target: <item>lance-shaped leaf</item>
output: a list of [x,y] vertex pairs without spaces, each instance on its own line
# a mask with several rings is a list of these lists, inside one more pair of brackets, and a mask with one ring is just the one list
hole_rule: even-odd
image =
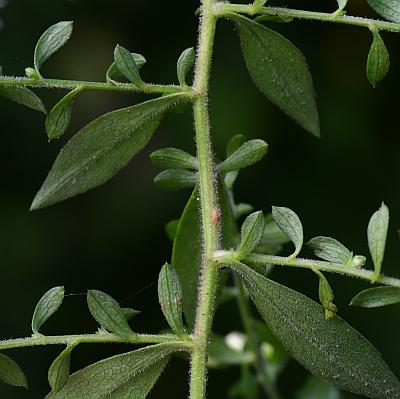
[[163,313],[170,327],[177,335],[181,336],[187,333],[183,325],[182,316],[182,291],[178,275],[174,269],[167,263],[162,268],[159,275],[158,284],[158,290],[159,302]]
[[242,258],[252,253],[259,244],[264,234],[265,224],[263,212],[259,211],[251,214],[245,219],[241,228],[241,242],[239,250],[240,254]]
[[87,191],[102,184],[108,180],[127,164],[149,141],[159,124],[161,118],[168,109],[183,99],[181,94],[166,96],[130,107],[111,112],[101,116],[90,123],[78,132],[65,146],[61,151],[40,190],[34,199],[31,209],[35,210],[59,202],[68,198]]
[[49,384],[52,389],[52,392],[57,392],[61,390],[66,383],[70,374],[70,359],[72,350],[79,344],[77,343],[73,343],[68,345],[66,349],[54,360],[49,369],[48,374],[48,378]]
[[168,169],[161,172],[154,178],[154,182],[157,187],[167,190],[176,190],[194,187],[198,182],[198,176],[195,172],[183,169]]
[[389,220],[389,209],[383,202],[380,209],[373,214],[369,222],[367,232],[369,249],[373,260],[374,266],[374,276],[377,278],[380,274],[385,250],[386,242]]
[[288,208],[282,207],[272,207],[272,215],[274,220],[278,226],[291,240],[295,246],[295,252],[290,257],[296,257],[302,249],[303,241],[303,230],[301,222],[299,218],[293,211]]
[[367,77],[372,86],[375,87],[386,76],[389,71],[390,67],[390,57],[388,51],[382,38],[378,31],[373,31],[373,40],[369,51],[366,68]]
[[394,22],[400,23],[400,4],[398,0],[368,0],[368,3],[378,14],[387,19]]
[[[125,75],[121,72],[115,62],[113,62],[109,68],[106,73],[106,80],[110,82],[118,82],[125,81],[126,79]],[[144,56],[140,54],[136,53],[131,53],[131,55],[135,64],[138,69],[139,70],[146,62],[146,60]]]
[[340,399],[341,397],[340,390],[339,392],[338,388],[322,379],[312,376],[307,379],[305,385],[301,389],[297,395],[296,399]]
[[164,149],[157,150],[151,153],[149,157],[152,162],[156,165],[160,167],[166,168],[181,169],[190,169],[197,170],[198,166],[197,158],[180,149],[174,148],[162,148]]
[[357,294],[351,301],[350,305],[354,306],[358,306],[368,308],[372,308],[390,305],[400,303],[400,288],[396,287],[375,287],[363,291]]
[[94,318],[100,325],[103,329],[122,337],[132,336],[133,333],[121,308],[117,301],[115,301],[112,297],[105,293],[97,290],[89,290],[87,296],[88,305],[90,312]]
[[32,320],[31,326],[34,333],[38,333],[43,324],[58,310],[64,300],[64,296],[65,292],[64,287],[54,287],[45,293],[38,302],[35,308]]
[[64,21],[56,24],[47,29],[42,35],[38,41],[35,49],[34,56],[34,64],[35,68],[38,73],[41,66],[48,58],[62,47],[69,39],[72,33],[73,27],[73,22],[69,21]]
[[307,244],[313,251],[316,256],[327,261],[346,265],[350,263],[353,259],[353,255],[345,246],[335,239],[330,237],[318,236],[311,239]]
[[266,154],[268,150],[268,145],[265,141],[256,139],[248,141],[243,144],[235,151],[224,161],[218,165],[218,168],[221,173],[225,173],[236,170],[239,170],[249,166],[261,160]]
[[171,355],[175,352],[181,349],[173,344],[160,344],[133,351],[105,359],[86,367],[71,375],[62,389],[58,392],[49,394],[45,399],[75,399],[79,398],[92,399],[126,399],[130,398],[141,399],[145,399],[164,369]]
[[179,58],[177,62],[177,72],[178,80],[181,86],[185,86],[187,85],[186,80],[187,75],[193,66],[194,65],[195,57],[195,51],[193,47],[187,49],[183,51]]
[[46,114],[47,112],[43,103],[39,97],[32,91],[25,87],[21,86],[15,86],[13,87],[0,87],[0,95],[12,101],[25,106],[32,109]]
[[287,39],[270,29],[260,24],[242,16],[232,14],[231,16],[237,23],[239,31],[243,53],[249,72],[254,82],[261,92],[305,129],[314,135],[320,136],[319,121],[311,75],[307,64],[301,52]]
[[325,318],[328,319],[334,316],[337,312],[337,306],[333,303],[334,297],[333,291],[329,283],[323,274],[319,270],[315,269],[314,272],[318,275],[319,279],[319,298],[321,303],[325,310]]
[[70,92],[59,101],[51,110],[48,115],[46,119],[45,126],[46,131],[49,141],[56,139],[63,135],[67,129],[70,123],[72,112],[73,104],[75,97],[83,88],[79,87]]
[[[246,141],[246,137],[243,135],[239,134],[232,136],[228,143],[227,148],[226,154],[226,158],[228,158]],[[232,190],[234,183],[237,178],[239,171],[235,170],[227,173],[226,174],[224,178],[224,182],[228,190]]]
[[115,63],[121,73],[131,82],[135,85],[139,87],[143,85],[144,83],[141,78],[139,73],[139,69],[132,54],[126,49],[119,45],[117,45],[114,52],[114,57]]
[[359,333],[338,316],[326,320],[324,316],[324,309],[314,301],[295,291],[270,280],[264,277],[239,262],[231,266],[243,279],[253,301],[264,320],[276,336],[293,356],[307,369],[317,376],[323,378],[345,390],[374,399],[394,399],[400,397],[400,383],[383,360],[379,352]]
[[5,355],[0,353],[0,381],[4,383],[9,385],[21,387],[28,388],[28,384],[27,379],[24,373],[17,363],[9,357]]

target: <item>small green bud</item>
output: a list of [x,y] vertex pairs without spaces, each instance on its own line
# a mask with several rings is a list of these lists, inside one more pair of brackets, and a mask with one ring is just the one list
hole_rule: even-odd
[[351,266],[356,268],[360,268],[365,265],[366,261],[366,257],[361,255],[355,255],[351,261]]
[[27,77],[33,79],[38,80],[40,79],[40,75],[39,74],[35,69],[31,67],[27,67],[26,69],[25,67],[25,72]]

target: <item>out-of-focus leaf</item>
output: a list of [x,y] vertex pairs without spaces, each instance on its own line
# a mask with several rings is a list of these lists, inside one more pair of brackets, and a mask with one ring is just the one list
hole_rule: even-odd
[[322,379],[313,376],[309,377],[304,385],[301,389],[296,396],[296,399],[340,399],[341,395],[338,388]]
[[239,380],[229,389],[228,394],[228,398],[235,399],[259,399],[259,385],[256,377],[251,370],[250,367],[245,365],[241,367],[241,376]]

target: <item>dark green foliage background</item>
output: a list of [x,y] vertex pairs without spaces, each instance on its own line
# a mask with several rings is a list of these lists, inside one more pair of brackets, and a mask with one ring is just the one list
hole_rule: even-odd
[[[210,102],[216,154],[222,158],[227,137],[239,133],[266,140],[271,145],[267,158],[255,167],[242,172],[237,184],[237,198],[267,212],[272,204],[292,208],[302,219],[306,236],[327,235],[337,238],[357,253],[367,255],[366,227],[370,216],[384,199],[392,211],[384,273],[400,276],[400,243],[397,230],[400,224],[398,93],[400,82],[400,40],[397,34],[383,34],[392,57],[392,68],[387,78],[374,91],[365,76],[365,64],[371,39],[366,29],[326,24],[299,22],[274,26],[302,49],[309,62],[318,96],[322,137],[320,141],[304,132],[260,94],[251,82],[242,59],[237,35],[228,21],[219,25]],[[68,293],[83,293],[88,288],[100,289],[131,306],[144,312],[133,321],[134,330],[150,332],[166,327],[159,309],[155,285],[160,267],[170,256],[170,244],[163,230],[165,223],[179,215],[190,192],[160,192],[151,182],[157,171],[148,160],[149,151],[164,146],[178,146],[194,151],[192,122],[189,108],[185,115],[169,114],[147,149],[108,184],[89,193],[42,211],[29,213],[30,203],[66,138],[47,144],[43,116],[0,98],[2,153],[1,157],[0,234],[1,271],[0,294],[2,309],[0,336],[4,338],[30,335],[30,318],[37,300],[50,286],[65,285]],[[0,33],[0,61],[4,74],[23,75],[24,67],[31,66],[35,41],[47,27],[61,20],[75,20],[75,32],[68,45],[43,67],[45,77],[103,80],[116,43],[146,56],[148,63],[141,74],[146,81],[169,82],[175,79],[175,62],[182,50],[193,45],[196,37],[197,21],[193,14],[198,5],[195,1],[109,0],[12,0],[0,13],[4,26]],[[396,374],[400,375],[398,332],[400,328],[399,305],[372,311],[346,306],[355,292],[368,287],[361,282],[328,275],[335,291],[339,314],[368,337],[381,351]],[[11,353],[27,372],[32,387],[28,393],[0,385],[0,396],[7,399],[42,398],[47,391],[46,376],[48,366],[61,348],[20,349]],[[102,93],[83,93],[76,101],[69,135],[101,113],[140,101],[143,97]],[[97,325],[90,317],[83,296],[68,296],[61,310],[44,328],[44,333],[55,334],[96,331]],[[185,398],[188,372],[184,361],[178,359],[161,379],[151,397]],[[317,299],[317,277],[306,271],[276,269],[272,277]],[[121,351],[121,347],[90,346],[78,348],[72,356],[72,368],[78,368],[95,359]],[[301,367],[292,362],[279,381],[285,398],[292,398],[306,374]],[[210,398],[223,397],[231,381],[237,377],[238,370],[212,372],[210,379]],[[225,305],[217,315],[216,328],[221,334],[239,327],[236,307]],[[349,1],[352,14],[375,16],[364,1]],[[294,7],[322,8],[320,1],[287,0],[286,5]],[[42,90],[41,94],[47,105],[54,104],[61,93]],[[334,0],[327,2],[325,11],[334,10]]]

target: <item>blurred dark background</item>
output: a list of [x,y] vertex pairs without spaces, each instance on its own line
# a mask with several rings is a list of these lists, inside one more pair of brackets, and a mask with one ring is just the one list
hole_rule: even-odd
[[[307,239],[319,234],[336,237],[357,254],[367,254],[366,228],[370,216],[384,199],[391,211],[391,222],[384,269],[385,274],[399,275],[400,244],[397,230],[400,218],[399,162],[400,142],[398,115],[400,76],[400,42],[395,34],[383,34],[391,55],[392,65],[389,76],[374,90],[365,77],[365,64],[371,39],[367,29],[312,22],[270,25],[284,34],[303,50],[313,74],[321,121],[322,138],[318,140],[303,131],[261,95],[251,82],[242,59],[237,35],[229,22],[221,21],[218,29],[210,102],[216,154],[222,156],[229,136],[239,133],[268,141],[271,150],[264,161],[242,173],[236,185],[237,198],[267,212],[273,204],[293,208],[302,219]],[[150,150],[169,145],[194,151],[192,118],[189,110],[183,115],[169,114],[151,144],[116,177],[102,187],[58,205],[33,213],[29,212],[30,203],[67,138],[47,144],[42,115],[0,98],[2,153],[1,159],[0,234],[1,271],[0,288],[2,309],[0,338],[29,336],[30,320],[36,301],[50,287],[64,284],[68,293],[84,293],[87,288],[101,289],[143,312],[133,323],[137,331],[154,332],[165,326],[158,304],[155,284],[160,266],[170,258],[171,245],[164,232],[164,223],[180,215],[190,192],[161,192],[151,182],[157,171],[148,161]],[[142,72],[144,80],[167,83],[175,81],[175,62],[182,50],[195,44],[197,30],[196,1],[110,0],[0,0],[0,61],[5,75],[23,76],[25,66],[31,66],[36,40],[47,27],[61,20],[75,20],[75,30],[70,42],[43,67],[43,74],[48,77],[103,81],[117,43],[145,55],[148,61]],[[370,311],[347,306],[354,294],[368,285],[360,281],[330,276],[340,313],[377,346],[396,374],[400,375],[400,350],[397,340],[400,327],[399,305]],[[47,391],[47,369],[60,347],[15,350],[11,353],[27,372],[31,385],[29,393],[0,384],[0,398],[42,398]],[[101,113],[140,101],[142,96],[118,95],[99,92],[81,94],[75,104],[72,124],[67,137]],[[84,296],[67,296],[61,311],[43,328],[46,334],[94,332],[97,327],[87,311]],[[184,398],[186,394],[187,370],[184,360],[175,360],[153,392],[152,397]],[[317,278],[307,271],[275,269],[272,277],[315,298],[317,294]],[[94,360],[124,349],[120,347],[90,346],[77,349],[72,357],[74,370]],[[279,381],[286,398],[291,398],[306,376],[305,370],[292,361]],[[238,376],[238,370],[212,372],[210,379],[210,398],[224,397],[228,386]],[[216,330],[222,332],[240,328],[234,304],[225,306],[217,315]],[[328,11],[334,10],[336,1],[278,0],[276,4]],[[374,16],[365,1],[349,1],[351,14]],[[49,108],[62,93],[40,90],[40,94]]]

